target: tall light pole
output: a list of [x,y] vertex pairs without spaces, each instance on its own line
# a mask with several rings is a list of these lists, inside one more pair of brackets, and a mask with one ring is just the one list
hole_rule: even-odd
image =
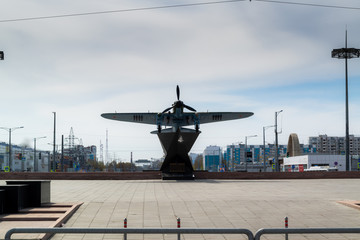
[[37,172],[38,170],[38,159],[36,157],[36,140],[39,139],[46,138],[46,136],[42,136],[44,137],[40,137],[34,138],[34,172]]
[[350,151],[349,136],[349,119],[348,98],[348,59],[355,58],[359,58],[360,56],[360,49],[351,48],[347,48],[347,30],[345,33],[345,48],[337,49],[333,49],[331,55],[332,53],[332,58],[345,59],[345,79],[346,99],[345,108],[346,124],[345,129],[346,127],[346,140],[345,138],[346,144],[346,148],[345,152],[346,156],[346,171],[350,171],[350,166],[349,161],[350,163],[349,155]]
[[247,139],[253,137],[257,137],[257,135],[252,135],[250,136],[245,136],[245,169],[247,173]]
[[53,142],[53,166],[51,170],[54,172],[55,172],[55,168],[56,156],[55,145],[56,147],[56,112],[53,112],[54,116],[54,127]]
[[263,129],[263,150],[264,148],[263,155],[263,166],[264,164],[263,168],[264,173],[266,171],[266,167],[265,152],[265,130],[272,127],[276,127],[273,125],[269,126],[264,126]]
[[280,110],[280,111],[275,112],[275,126],[274,124],[275,128],[275,171],[278,172],[280,171],[280,168],[278,158],[278,138],[277,121],[277,116],[284,110]]
[[3,129],[9,132],[9,164],[8,164],[10,168],[10,172],[12,168],[12,154],[11,139],[11,132],[16,130],[17,129],[25,128],[22,126],[20,127],[9,128],[5,127],[0,127],[0,129]]

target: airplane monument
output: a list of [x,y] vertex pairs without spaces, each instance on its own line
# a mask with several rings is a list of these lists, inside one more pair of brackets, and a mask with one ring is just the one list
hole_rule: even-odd
[[[180,101],[180,90],[178,85],[176,89],[177,95],[177,99],[172,106],[159,113],[105,113],[101,114],[102,117],[113,120],[146,124],[157,125],[157,130],[150,133],[157,134],[163,148],[165,154],[165,158],[160,170],[162,173],[162,179],[194,179],[192,163],[188,154],[200,133],[199,128],[201,124],[224,121],[246,118],[252,116],[253,112],[196,112],[196,110]],[[194,126],[194,129],[186,128],[184,126],[190,126]],[[183,110],[185,109],[189,110],[189,112]]]

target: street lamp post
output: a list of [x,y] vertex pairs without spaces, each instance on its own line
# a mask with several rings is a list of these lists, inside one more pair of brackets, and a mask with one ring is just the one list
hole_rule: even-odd
[[345,79],[346,99],[345,107],[346,127],[345,125],[346,131],[346,140],[345,138],[346,144],[346,148],[345,152],[346,156],[346,171],[350,171],[349,156],[350,151],[349,136],[349,119],[348,98],[348,59],[355,58],[359,58],[360,56],[360,49],[351,48],[347,48],[347,32],[346,30],[345,39],[345,48],[337,49],[333,49],[331,55],[332,53],[332,58],[345,59]]
[[257,137],[257,135],[252,135],[250,136],[245,136],[245,169],[247,173],[247,139],[253,137]]
[[265,130],[272,127],[276,127],[273,125],[269,126],[264,126],[263,129],[263,150],[264,148],[263,153],[263,166],[264,164],[263,168],[264,173],[266,171],[266,167],[265,152]]
[[11,172],[12,166],[12,154],[11,139],[11,132],[16,130],[17,129],[25,128],[22,126],[20,127],[9,128],[5,127],[0,127],[0,129],[3,129],[9,132],[9,162],[8,164]]
[[53,112],[54,116],[54,131],[53,136],[54,134],[53,139],[53,168],[51,169],[54,173],[55,172],[55,168],[56,156],[55,145],[56,147],[56,112]]
[[275,128],[275,171],[278,172],[280,171],[280,169],[278,157],[278,138],[277,121],[277,116],[284,110],[280,110],[280,111],[275,112],[275,126],[274,124]]
[[[51,168],[51,154],[49,150],[48,166],[48,172],[50,172],[54,169]],[[57,151],[58,153],[59,147],[61,145],[55,145],[55,154]],[[47,143],[48,145],[53,146],[54,146],[54,144],[52,143]]]
[[40,137],[34,138],[34,172],[37,172],[38,170],[38,159],[36,157],[36,140],[39,139],[46,138],[46,136],[42,136],[44,137]]

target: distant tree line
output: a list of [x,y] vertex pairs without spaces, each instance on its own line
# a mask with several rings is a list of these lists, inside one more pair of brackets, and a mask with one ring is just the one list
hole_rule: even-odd
[[136,170],[136,166],[135,165],[128,162],[116,162],[115,160],[111,162],[106,163],[106,165],[103,161],[99,161],[93,160],[92,161],[88,161],[87,166],[87,171],[94,172],[101,172],[105,171],[110,172],[123,172],[134,171]]
[[194,170],[204,170],[203,161],[203,156],[202,154],[198,154],[196,158],[193,165]]
[[[132,163],[128,162],[118,162],[114,160],[105,164],[103,161],[89,160],[87,164],[86,170],[90,172],[101,172],[105,171],[110,172],[125,172],[138,171],[142,171],[145,170],[141,167],[136,167],[136,165]],[[146,167],[145,171],[146,170],[160,170],[161,164],[162,166],[162,161],[160,160],[155,160],[157,161],[152,161],[150,166]]]

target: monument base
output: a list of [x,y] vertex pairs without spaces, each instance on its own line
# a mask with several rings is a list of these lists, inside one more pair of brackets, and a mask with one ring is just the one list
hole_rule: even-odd
[[194,180],[195,178],[194,174],[190,173],[192,174],[172,173],[162,173],[162,180]]
[[160,132],[156,132],[162,145],[165,156],[165,158],[160,170],[162,173],[162,180],[194,180],[193,168],[192,165],[191,160],[188,154],[201,131],[192,130],[192,129],[181,128],[174,132],[170,129],[165,129]]

